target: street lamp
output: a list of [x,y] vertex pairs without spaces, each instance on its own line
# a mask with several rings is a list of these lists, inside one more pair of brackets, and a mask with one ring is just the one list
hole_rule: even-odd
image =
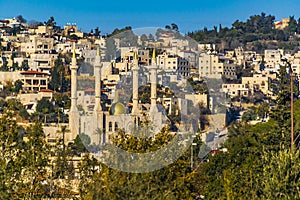
[[[198,143],[193,143],[192,141],[191,148],[191,169],[193,169],[193,146],[196,146],[197,144]],[[193,141],[196,136],[197,135],[195,135],[191,135],[192,139]]]

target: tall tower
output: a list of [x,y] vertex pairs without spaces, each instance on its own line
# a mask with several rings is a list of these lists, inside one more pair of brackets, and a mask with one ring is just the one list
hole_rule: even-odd
[[95,140],[97,144],[104,143],[105,141],[105,136],[103,131],[104,125],[104,113],[102,109],[101,102],[101,69],[102,65],[101,60],[100,48],[98,45],[97,52],[95,59],[94,67],[95,87],[95,98],[94,117],[91,121],[93,128],[94,131],[98,132],[99,129],[101,131],[101,135]]
[[157,96],[157,68],[155,60],[156,59],[155,54],[155,49],[153,50],[152,59],[152,63],[150,67],[149,67],[151,75],[150,79],[151,85],[151,105],[150,110],[155,109],[157,108],[156,104]]
[[75,43],[74,41],[73,48],[73,53],[72,60],[70,68],[71,72],[71,106],[69,114],[69,121],[70,137],[69,136],[68,140],[71,141],[76,138],[76,137],[79,133],[79,113],[77,107],[77,70],[78,68],[76,59],[75,48]]
[[98,112],[102,111],[101,102],[101,60],[100,49],[98,46],[97,51],[97,53],[95,59],[95,65],[94,63],[95,71],[94,69],[95,75],[95,104],[94,111]]
[[138,59],[137,52],[134,52],[134,57],[132,71],[133,81],[132,79],[133,85],[133,101],[132,114],[136,115],[137,113],[138,115]]
[[155,48],[153,51],[152,57],[152,61],[151,66],[149,66],[150,73],[151,91],[151,103],[150,110],[149,114],[152,122],[152,129],[153,133],[158,133],[164,125],[163,120],[163,116],[161,112],[160,113],[156,103],[157,97],[157,70],[156,61]]

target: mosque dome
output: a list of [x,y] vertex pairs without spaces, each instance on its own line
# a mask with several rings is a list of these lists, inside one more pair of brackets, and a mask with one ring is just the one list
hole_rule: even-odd
[[115,102],[117,103],[113,103],[109,110],[110,115],[115,115],[126,114],[126,110],[125,106],[121,103],[119,102]]

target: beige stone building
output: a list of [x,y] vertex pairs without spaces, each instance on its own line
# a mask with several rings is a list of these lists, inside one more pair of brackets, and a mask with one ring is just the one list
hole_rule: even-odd
[[162,70],[169,73],[172,72],[176,72],[181,75],[184,76],[189,76],[190,71],[190,67],[188,62],[187,60],[177,56],[171,55],[169,55],[165,53],[158,55],[156,61],[157,59],[157,64],[160,70]]
[[211,52],[215,51],[216,47],[215,48],[215,44],[205,44],[201,43],[203,44],[198,44],[198,51],[203,52]]
[[24,90],[35,91],[39,91],[43,89],[48,89],[49,76],[48,73],[38,71],[30,70],[28,71],[23,71],[19,73],[22,75],[21,79],[23,83],[23,88]]
[[241,96],[248,97],[250,93],[250,90],[247,85],[243,84],[222,84],[222,92],[224,92],[228,95],[232,97]]
[[48,36],[52,35],[53,31],[53,27],[51,26],[46,26],[42,25],[44,26],[39,26],[35,29],[29,29],[29,33],[31,34],[44,35],[50,35]]
[[199,57],[199,78],[205,77],[210,78],[221,78],[224,72],[224,64],[221,62],[220,61],[218,56],[214,54],[202,53],[201,53]]
[[219,60],[223,63],[223,76],[227,78],[234,79],[238,78],[236,76],[236,65],[232,59],[227,59],[227,58],[225,59],[220,60],[222,59]]
[[189,65],[193,68],[197,68],[198,66],[198,57],[197,53],[191,50],[182,50],[178,52],[178,56],[179,56],[185,59],[189,62]]
[[30,67],[30,69],[38,71],[41,71],[46,73],[50,73],[51,70],[54,65],[55,60],[58,58],[58,54],[30,54],[30,58],[28,59],[28,63]]
[[274,70],[279,69],[280,64],[282,63],[281,59],[284,54],[283,50],[281,49],[277,49],[279,50],[265,50],[264,53],[264,63],[266,68],[272,69]]
[[72,44],[69,42],[65,42],[67,43],[59,43],[54,46],[56,47],[54,47],[57,53],[61,53],[63,54],[70,53],[72,49]]
[[260,91],[264,94],[270,96],[272,95],[272,93],[269,89],[269,85],[270,77],[264,74],[254,74],[253,77],[242,77],[242,83],[240,84],[222,84],[222,91],[233,97],[236,96],[243,96],[247,97],[247,96],[255,94],[255,92]]
[[140,64],[149,65],[150,61],[149,50],[138,50],[138,60]]
[[101,49],[104,48],[106,48],[106,39],[102,37],[101,38],[95,39],[95,40],[94,44],[97,45],[99,45]]
[[63,34],[64,36],[68,36],[75,35],[80,38],[83,38],[83,32],[78,30],[78,27],[74,24],[66,24],[68,25],[64,26]]
[[20,92],[17,96],[17,99],[24,105],[26,109],[30,114],[35,112],[36,110],[37,101],[42,100],[40,99],[45,98],[51,101],[53,98],[53,91],[48,89],[43,89],[37,92],[21,93]]
[[294,54],[293,58],[290,63],[291,63],[291,66],[293,70],[293,74],[294,73],[298,75],[300,75],[300,53],[298,50],[298,52]]
[[207,108],[209,107],[209,98],[208,94],[186,94],[185,97],[185,99],[192,101],[195,107],[198,104],[203,104],[204,107]]
[[256,91],[260,90],[261,91],[265,94],[267,95],[270,94],[269,87],[269,79],[266,75],[260,74],[254,74],[253,77],[242,77],[242,84],[247,85],[253,95],[255,92]]
[[54,50],[54,40],[53,38],[43,37],[36,35],[30,35],[27,42],[21,44],[21,51],[26,53],[26,55],[28,55],[36,53],[47,54],[51,53],[52,50]]
[[18,80],[19,80],[23,77],[20,73],[19,71],[9,72],[2,72],[1,70],[0,75],[0,82],[5,86],[7,82],[11,82],[13,83]]
[[282,21],[278,21],[274,23],[275,29],[279,29],[282,30],[288,26],[289,24],[290,18],[282,18]]

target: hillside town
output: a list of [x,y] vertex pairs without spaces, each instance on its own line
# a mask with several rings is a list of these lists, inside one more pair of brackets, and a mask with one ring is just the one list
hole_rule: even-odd
[[[227,109],[233,106],[239,106],[239,111],[245,111],[249,107],[264,102],[270,103],[277,98],[277,85],[280,66],[290,67],[294,81],[297,86],[300,67],[300,52],[293,53],[287,52],[282,49],[265,49],[262,55],[254,51],[246,50],[240,47],[222,52],[218,52],[215,44],[191,44],[192,39],[176,37],[173,30],[157,30],[158,36],[156,40],[150,32],[149,38],[144,34],[133,39],[136,44],[129,47],[122,43],[120,38],[112,36],[116,53],[109,57],[106,53],[111,49],[106,44],[107,37],[93,34],[84,33],[74,24],[69,24],[59,29],[51,23],[53,19],[49,19],[49,25],[46,24],[30,28],[28,24],[19,22],[16,18],[1,20],[0,28],[1,32],[1,45],[0,76],[2,95],[4,99],[14,98],[21,102],[30,115],[36,112],[37,102],[44,98],[56,106],[62,97],[66,98],[62,105],[58,106],[56,112],[61,113],[61,122],[67,122],[67,117],[63,118],[68,112],[70,108],[70,78],[71,72],[70,68],[73,49],[79,62],[77,101],[83,112],[93,111],[95,104],[95,89],[88,84],[80,83],[80,79],[95,81],[93,68],[98,48],[100,52],[101,78],[101,95],[105,96],[105,110],[109,110],[113,101],[117,83],[125,76],[131,73],[134,60],[134,53],[137,53],[139,66],[146,66],[153,62],[157,64],[158,83],[166,86],[173,82],[185,79],[193,82],[193,85],[202,85],[209,79],[222,80],[217,92],[225,93],[228,100]],[[218,113],[214,104],[215,99],[209,95],[209,91],[205,89],[195,90],[195,94],[187,97],[195,103],[201,103],[211,114]],[[275,28],[282,29],[288,25],[286,18],[280,23],[275,23]],[[165,97],[159,100],[165,107],[174,100]],[[50,117],[44,122],[60,123]],[[152,57],[153,48],[158,50],[154,61]],[[224,128],[231,119],[226,119],[223,124]],[[260,120],[267,120],[267,116]],[[13,32],[18,29],[18,33]]]
[[[287,74],[286,82],[294,84],[292,96],[297,100],[300,87],[298,82],[300,71],[300,51],[292,51],[278,48],[274,49],[264,49],[261,53],[241,46],[230,49],[221,49],[219,44],[209,43],[200,43],[189,37],[179,34],[177,25],[173,24],[165,29],[159,28],[150,33],[136,34],[134,29],[127,27],[109,35],[102,35],[98,28],[88,33],[83,32],[75,23],[69,23],[62,27],[57,26],[53,16],[45,23],[27,23],[18,18],[0,19],[0,89],[1,117],[12,111],[12,119],[16,121],[16,125],[26,128],[30,127],[37,122],[41,123],[46,144],[59,149],[64,153],[66,148],[80,151],[66,155],[53,155],[49,157],[48,163],[55,163],[59,157],[68,168],[60,171],[56,177],[58,196],[66,194],[78,197],[82,195],[80,178],[84,161],[99,152],[99,146],[115,142],[115,137],[121,130],[127,133],[135,127],[141,131],[150,118],[159,130],[166,125],[171,133],[179,133],[192,132],[202,143],[206,143],[211,148],[204,156],[197,156],[198,162],[209,162],[209,156],[230,151],[224,143],[228,138],[228,126],[237,123],[245,123],[255,126],[269,122],[272,108],[276,107],[280,95],[282,74]],[[282,30],[289,26],[289,17],[274,23],[274,29]],[[177,94],[173,85],[189,85],[193,90],[178,89]],[[199,114],[196,121],[186,120],[195,114]],[[92,172],[104,169],[95,165]],[[191,155],[191,169],[193,169],[193,155]],[[31,137],[24,135],[25,141]],[[53,169],[59,164],[52,164]],[[67,171],[74,171],[66,176]]]

